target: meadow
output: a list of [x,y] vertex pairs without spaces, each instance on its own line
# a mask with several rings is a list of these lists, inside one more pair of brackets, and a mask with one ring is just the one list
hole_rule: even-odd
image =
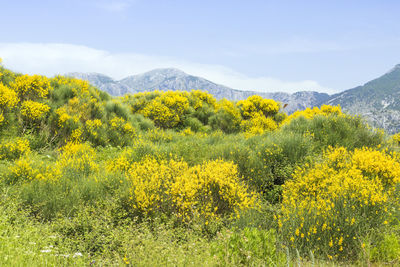
[[196,90],[190,92],[160,91],[113,97],[81,80],[60,76],[50,78],[38,75],[22,75],[0,66],[0,266],[159,266],[363,266],[398,265],[400,257],[400,223],[399,198],[400,172],[399,135],[389,136],[384,131],[372,128],[359,117],[344,114],[338,106],[324,106],[296,112],[288,116],[280,103],[256,96],[240,101],[217,100],[210,94]]

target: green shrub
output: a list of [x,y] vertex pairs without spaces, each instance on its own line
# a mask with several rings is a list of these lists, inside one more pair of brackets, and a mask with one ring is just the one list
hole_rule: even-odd
[[60,107],[65,104],[71,99],[76,96],[76,95],[71,86],[72,85],[55,85],[54,90],[53,89],[50,93],[50,99],[52,100],[53,104],[52,106],[56,108]]
[[217,111],[217,113],[209,118],[209,123],[211,126],[213,130],[221,130],[225,133],[235,133],[240,131],[240,125],[237,117],[233,114],[221,109],[221,110]]
[[392,262],[396,262],[398,263],[400,259],[400,246],[399,237],[393,233],[389,234],[384,234],[383,239],[378,242],[371,250],[371,260],[375,262],[386,262],[390,263]]
[[115,115],[124,119],[124,120],[128,120],[130,116],[130,113],[129,108],[121,103],[117,102],[113,100],[109,100],[111,101],[106,102],[105,107],[108,117],[108,119],[111,119]]
[[212,254],[217,257],[220,265],[235,266],[241,265],[250,266],[272,266],[281,265],[286,262],[285,255],[277,249],[277,240],[275,231],[271,229],[267,231],[255,228],[246,228],[240,232],[235,232],[227,231],[219,236],[219,241],[212,244]]
[[343,116],[324,116],[316,116],[312,119],[308,119],[301,117],[294,119],[287,125],[283,126],[283,131],[288,131],[312,137],[315,146],[320,152],[329,146],[336,147],[342,146],[349,149],[360,148],[364,146],[375,147],[383,143],[383,133],[379,131],[373,130],[359,117]]
[[187,117],[184,122],[184,127],[189,127],[192,131],[196,132],[200,131],[203,127],[203,126],[202,122],[197,119],[198,118],[192,117]]
[[132,120],[133,122],[139,129],[144,131],[156,129],[155,128],[154,122],[150,119],[144,117],[143,115],[139,114],[135,114],[132,116]]

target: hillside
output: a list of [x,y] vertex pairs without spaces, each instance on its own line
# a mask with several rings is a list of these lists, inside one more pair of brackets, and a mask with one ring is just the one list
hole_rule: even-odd
[[321,104],[340,105],[346,111],[351,114],[360,115],[366,119],[373,125],[393,133],[400,131],[400,64],[382,76],[367,83],[361,86],[356,87],[331,96],[327,101],[322,101]]

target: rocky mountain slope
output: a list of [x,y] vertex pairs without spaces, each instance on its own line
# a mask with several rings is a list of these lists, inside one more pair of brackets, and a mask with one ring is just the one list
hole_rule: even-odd
[[400,131],[400,64],[382,76],[367,83],[362,86],[347,90],[331,96],[327,101],[321,102],[327,104],[336,105],[340,104],[343,109],[344,110],[351,114],[363,116],[369,122],[376,127],[382,128],[392,133]]

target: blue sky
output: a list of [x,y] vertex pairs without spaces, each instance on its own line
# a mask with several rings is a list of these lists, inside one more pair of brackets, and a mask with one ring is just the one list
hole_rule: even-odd
[[192,74],[238,89],[265,91],[280,91],[317,90],[332,93],[355,87],[381,75],[400,62],[400,1],[392,0],[349,0],[257,1],[213,0],[192,1],[170,0],[110,0],[10,1],[0,0],[2,25],[0,41],[0,56],[5,66],[17,71],[51,75],[73,71],[100,72],[117,79],[161,67],[175,67]]

